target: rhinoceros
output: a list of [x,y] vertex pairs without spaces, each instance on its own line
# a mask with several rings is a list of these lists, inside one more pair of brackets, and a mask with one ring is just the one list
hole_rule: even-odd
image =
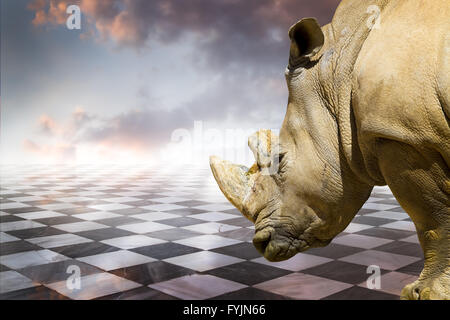
[[214,177],[225,196],[243,215],[255,224],[254,246],[268,261],[282,261],[310,248],[325,246],[337,235],[345,229],[368,198],[374,186],[388,185],[396,199],[414,222],[425,259],[424,267],[417,281],[403,287],[401,299],[450,299],[450,88],[450,0],[344,0],[339,5],[331,22],[321,27],[315,18],[304,18],[290,28],[288,34],[291,41],[289,61],[285,73],[289,94],[286,114],[278,136],[269,130],[260,130],[249,138],[249,145],[256,158],[255,164],[248,168],[211,156],[210,164]]

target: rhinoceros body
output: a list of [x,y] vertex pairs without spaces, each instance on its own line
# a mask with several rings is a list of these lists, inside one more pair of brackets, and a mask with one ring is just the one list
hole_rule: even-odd
[[374,185],[388,185],[396,198],[414,222],[425,257],[425,266],[418,280],[402,289],[402,299],[450,299],[450,57],[450,0],[346,0],[340,4],[331,23],[321,27],[311,18],[302,19],[289,30],[291,42],[289,65],[286,71],[289,98],[285,118],[278,138],[267,130],[260,130],[249,138],[249,145],[255,154],[256,162],[250,169],[211,157],[211,169],[224,195],[250,220],[255,223],[254,246],[270,261],[284,260],[311,247],[325,246],[346,227],[368,198]]

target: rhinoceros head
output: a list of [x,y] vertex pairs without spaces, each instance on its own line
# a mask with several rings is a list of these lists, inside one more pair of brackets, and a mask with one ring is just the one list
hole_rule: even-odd
[[288,154],[280,152],[279,138],[269,130],[260,130],[249,138],[249,146],[255,155],[256,161],[251,168],[231,163],[213,156],[209,159],[213,174],[220,188],[228,200],[249,220],[255,224],[255,234],[252,242],[258,251],[271,261],[280,261],[288,258],[312,246],[321,246],[329,242],[315,238],[314,231],[320,228],[324,223],[302,197],[296,193],[299,181],[290,175],[295,173],[295,168],[290,169]]
[[289,29],[289,35],[291,42],[289,65],[286,71],[286,75],[289,92],[289,100],[286,116],[278,137],[268,130],[260,130],[249,138],[249,146],[253,152],[256,160],[255,164],[249,168],[211,157],[210,162],[213,174],[220,188],[228,200],[247,218],[255,224],[255,234],[253,240],[255,246],[269,261],[281,261],[309,248],[327,245],[332,238],[346,227],[357,210],[368,197],[370,190],[357,199],[352,198],[353,186],[360,187],[358,183],[346,183],[351,179],[348,168],[341,165],[339,151],[336,120],[327,108],[328,103],[321,92],[318,75],[322,71],[332,70],[324,60],[321,64],[325,35],[315,19],[307,18],[301,20]]

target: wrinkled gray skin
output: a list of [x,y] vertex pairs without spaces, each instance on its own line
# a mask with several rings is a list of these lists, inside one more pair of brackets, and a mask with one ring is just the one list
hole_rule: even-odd
[[[425,267],[417,281],[405,287],[401,294],[403,299],[450,299],[450,199],[450,131],[449,127],[450,105],[449,75],[450,27],[450,1],[428,0],[381,0],[373,1],[347,0],[340,4],[331,23],[321,28],[313,18],[302,19],[289,30],[291,41],[289,64],[286,73],[289,96],[286,114],[278,139],[270,131],[262,130],[249,138],[249,145],[255,154],[256,164],[250,169],[211,157],[211,169],[223,193],[255,226],[254,246],[270,261],[281,261],[309,248],[325,246],[347,226],[369,196],[374,185],[389,185],[398,201],[414,221],[425,256]],[[375,4],[381,13],[379,23],[374,26],[374,12],[367,9]]]

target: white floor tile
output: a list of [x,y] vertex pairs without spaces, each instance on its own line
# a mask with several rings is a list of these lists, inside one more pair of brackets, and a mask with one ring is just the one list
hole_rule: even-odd
[[298,271],[306,269],[320,265],[332,261],[332,259],[312,255],[303,253],[298,253],[298,254],[287,260],[279,262],[271,262],[262,257],[251,260],[254,262],[259,263],[266,265],[292,271]]
[[196,300],[212,298],[220,295],[245,288],[246,286],[235,282],[210,275],[190,275],[151,285],[149,287],[181,299],[188,300]]
[[162,212],[158,212],[154,211],[156,212],[143,213],[141,214],[131,215],[131,217],[147,221],[153,221],[169,219],[176,218],[180,217],[178,215]]
[[348,234],[349,235],[344,235],[334,239],[332,242],[338,244],[354,247],[367,249],[371,249],[394,241],[392,240],[362,235]]
[[189,217],[193,218],[207,221],[214,222],[231,219],[238,217],[236,215],[228,214],[220,212],[208,212],[206,213],[196,214],[188,216]]
[[17,214],[14,215],[24,219],[31,220],[49,218],[63,216],[65,216],[65,214],[60,213],[52,211],[35,211],[37,212],[32,212]]
[[58,235],[40,237],[25,239],[29,242],[37,245],[44,248],[52,248],[71,245],[85,243],[94,241],[92,240],[72,234],[62,234]]
[[172,210],[185,208],[186,207],[174,204],[167,204],[163,203],[165,204],[158,204],[150,205],[142,207],[143,209],[155,211],[167,211]]
[[198,236],[175,241],[173,242],[185,245],[194,247],[205,250],[209,250],[214,249],[220,247],[236,244],[241,242],[241,241],[233,239],[223,237],[215,235],[201,235],[203,236]]
[[170,229],[174,228],[174,227],[150,221],[148,222],[144,222],[140,223],[130,224],[119,226],[117,228],[125,230],[139,234],[149,233],[151,232]]
[[86,213],[80,214],[76,214],[72,216],[83,220],[92,221],[104,219],[119,217],[122,215],[106,211],[97,211],[93,212]]
[[350,223],[347,227],[343,232],[349,233],[353,233],[368,229],[373,228],[373,226],[369,225],[362,224],[356,223]]
[[409,218],[408,214],[402,212],[384,211],[380,211],[364,215],[368,217],[373,217],[389,219],[396,220],[403,220]]
[[[3,232],[0,232],[0,243],[4,243],[9,242],[21,240],[18,238]],[[1,255],[1,250],[0,253]]]
[[80,289],[69,289],[67,285],[66,281],[62,281],[49,284],[46,286],[56,291],[63,295],[75,300],[88,300],[121,292],[133,289],[141,286],[140,284],[114,275],[109,273],[99,273],[81,277],[80,281]]
[[36,222],[29,220],[21,220],[23,221],[18,221],[10,222],[0,223],[0,231],[6,232],[11,231],[21,230],[35,228],[41,227],[45,227],[46,225]]
[[224,224],[213,222],[208,222],[210,223],[205,223],[192,225],[183,227],[183,229],[206,234],[211,234],[233,230],[239,229],[240,227]]
[[22,275],[15,271],[6,271],[4,272],[0,272],[0,292],[1,294],[9,292],[28,288],[40,285],[34,282],[30,279]]
[[391,223],[380,225],[380,227],[381,227],[393,229],[409,231],[416,231],[416,229],[414,223],[409,221],[396,221]]
[[4,255],[0,258],[2,264],[10,268],[15,270],[32,266],[62,261],[69,259],[69,258],[49,250],[40,250],[36,251],[29,251],[17,253],[16,254]]
[[94,222],[89,221],[86,221],[82,222],[78,222],[63,224],[53,226],[53,228],[72,233],[75,233],[85,231],[109,228],[108,226]]
[[132,206],[116,203],[112,203],[110,204],[93,205],[88,207],[96,210],[100,210],[107,211],[125,209],[132,208]]
[[199,252],[193,253],[166,259],[164,261],[197,271],[202,272],[213,269],[236,263],[244,261],[244,260],[226,255],[216,253],[208,251],[201,251]]
[[148,263],[156,260],[152,258],[143,255],[128,251],[123,250],[100,254],[78,258],[77,260],[84,262],[102,269],[108,271],[132,266],[137,265]]
[[132,235],[130,236],[114,238],[101,241],[103,243],[116,247],[123,249],[132,249],[140,247],[153,245],[167,242],[166,241],[149,237],[142,235]]

